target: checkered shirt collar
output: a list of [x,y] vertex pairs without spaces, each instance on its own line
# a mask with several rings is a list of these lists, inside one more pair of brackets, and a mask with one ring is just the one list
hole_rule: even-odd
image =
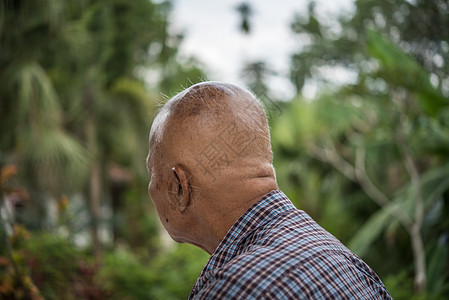
[[229,230],[206,264],[200,276],[207,272],[223,265],[241,252],[244,247],[241,247],[241,241],[257,228],[261,227],[274,216],[289,210],[295,209],[294,205],[282,191],[278,190],[273,190],[262,198],[248,209],[234,224]]

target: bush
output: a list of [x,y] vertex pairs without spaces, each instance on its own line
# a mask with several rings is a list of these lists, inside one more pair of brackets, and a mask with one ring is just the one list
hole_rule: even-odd
[[31,277],[34,283],[39,289],[42,295],[46,299],[74,299],[70,293],[72,283],[76,277],[78,268],[78,262],[82,259],[80,251],[75,248],[70,242],[56,235],[49,233],[40,233],[35,235],[26,242],[24,250],[25,255],[28,265],[28,269]]
[[190,245],[176,245],[173,250],[166,252],[161,252],[156,256],[148,260],[139,257],[128,250],[120,249],[107,255],[104,266],[99,275],[98,279],[107,289],[111,294],[111,299],[167,299],[186,299],[208,256],[205,252]]

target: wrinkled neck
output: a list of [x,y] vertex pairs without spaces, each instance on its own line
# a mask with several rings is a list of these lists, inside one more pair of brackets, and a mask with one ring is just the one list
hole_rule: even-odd
[[[207,248],[207,253],[213,252],[228,231],[232,226],[248,209],[265,195],[274,190],[278,189],[274,175],[269,174],[264,177],[260,174],[255,177],[241,178],[233,183],[230,181],[229,185],[221,190],[207,196],[201,201],[205,201],[203,210],[198,211],[197,219],[203,229],[204,233],[203,237],[207,239],[208,246],[203,248]],[[206,241],[203,241],[201,244],[205,245]]]

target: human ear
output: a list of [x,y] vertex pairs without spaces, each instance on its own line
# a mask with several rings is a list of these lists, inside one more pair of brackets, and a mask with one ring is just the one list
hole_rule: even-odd
[[173,183],[171,189],[171,194],[174,198],[177,205],[177,207],[180,212],[184,212],[189,205],[190,201],[191,193],[189,180],[186,172],[182,166],[176,166],[172,168],[173,176]]

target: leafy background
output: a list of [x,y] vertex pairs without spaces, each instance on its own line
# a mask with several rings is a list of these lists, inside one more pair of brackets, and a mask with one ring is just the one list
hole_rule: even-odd
[[[167,239],[146,192],[148,177],[145,170],[146,142],[152,118],[164,98],[193,83],[210,79],[200,57],[183,57],[178,51],[184,36],[170,28],[173,2],[140,0],[22,1],[1,0],[0,5],[0,221],[0,297],[6,299],[185,299],[208,257],[204,252],[190,245],[177,245]],[[447,1],[356,0],[353,14],[336,17],[337,29],[317,16],[315,2],[309,2],[307,14],[293,14],[290,21],[292,37],[307,41],[290,56],[290,79],[297,91],[292,99],[277,99],[266,84],[277,73],[263,61],[253,61],[241,66],[241,76],[265,106],[271,126],[275,165],[280,186],[294,202],[367,262],[380,275],[394,299],[446,299],[449,295],[449,71],[449,6]],[[256,4],[242,2],[235,10],[241,21],[241,34],[250,34]],[[327,78],[340,67],[354,75],[355,81],[337,84]],[[306,85],[317,85],[319,91],[312,99],[302,96]],[[144,80],[149,71],[156,78],[151,84]]]

